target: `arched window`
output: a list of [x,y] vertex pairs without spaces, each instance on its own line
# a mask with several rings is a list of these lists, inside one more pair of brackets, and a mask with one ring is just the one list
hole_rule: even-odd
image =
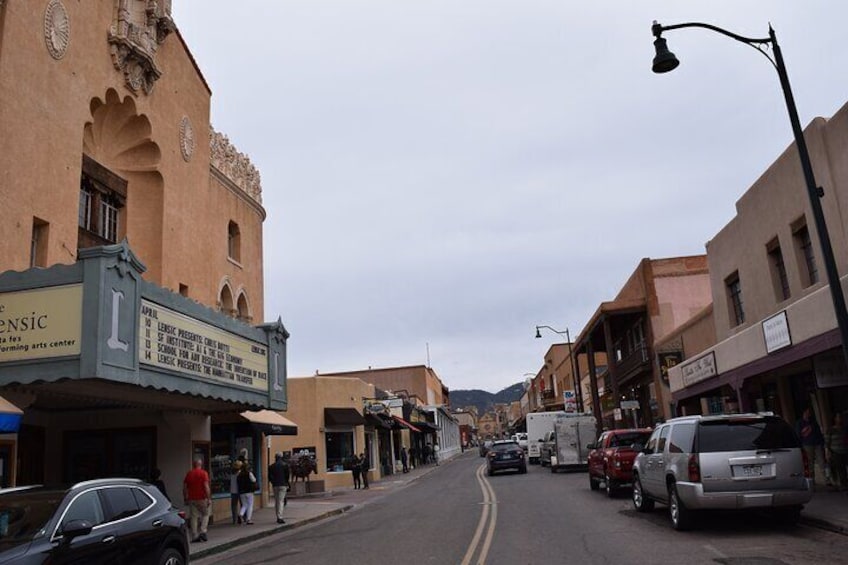
[[231,316],[235,314],[233,295],[229,285],[225,284],[221,290],[220,294],[219,305],[221,311],[225,314]]
[[238,224],[232,221],[230,221],[228,225],[228,257],[236,262],[240,262],[240,232]]
[[252,316],[250,315],[250,311],[248,302],[244,293],[242,292],[239,296],[237,303],[237,315],[238,319],[248,323],[252,323]]

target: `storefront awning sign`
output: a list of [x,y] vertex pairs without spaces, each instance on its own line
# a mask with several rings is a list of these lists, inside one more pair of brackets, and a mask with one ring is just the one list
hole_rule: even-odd
[[288,419],[277,412],[270,410],[260,410],[258,411],[249,411],[241,412],[240,416],[249,422],[256,429],[266,435],[297,435],[298,431],[297,424]]
[[367,424],[365,419],[355,408],[324,408],[324,420],[326,426],[358,426]]
[[422,430],[413,425],[402,418],[394,415],[391,417],[402,427],[404,427],[414,432],[422,433]]

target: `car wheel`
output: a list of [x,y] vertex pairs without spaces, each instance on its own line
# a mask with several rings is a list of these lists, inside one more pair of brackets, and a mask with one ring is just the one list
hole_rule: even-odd
[[159,562],[160,565],[184,565],[186,562],[181,553],[173,548],[167,548],[160,557]]
[[633,485],[632,498],[635,509],[640,512],[648,512],[654,509],[654,501],[648,498],[643,491],[640,479],[638,475],[634,474]]
[[557,472],[557,467],[552,464],[550,464],[550,469],[552,474]]
[[525,474],[527,473],[527,469],[526,464],[522,466],[521,466],[519,470],[519,471],[521,474]]
[[488,469],[487,470],[487,475],[491,477],[492,475],[493,477],[494,471],[490,468]]
[[606,493],[609,498],[613,498],[617,491],[618,487],[617,483],[610,478],[608,474],[605,474],[605,487]]
[[687,508],[684,503],[680,500],[678,492],[676,488],[676,484],[672,483],[669,487],[669,512],[674,530],[683,531],[691,529],[694,521],[694,515],[693,511]]
[[589,483],[591,491],[595,491],[599,490],[599,481],[593,476],[592,476],[590,472],[589,477]]

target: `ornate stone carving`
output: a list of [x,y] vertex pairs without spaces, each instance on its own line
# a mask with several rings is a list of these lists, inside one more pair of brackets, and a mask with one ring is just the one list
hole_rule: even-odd
[[116,69],[124,73],[126,83],[133,92],[141,91],[148,94],[152,91],[155,82],[162,74],[156,64],[155,57],[158,47],[175,28],[173,21],[170,16],[171,6],[170,0],[116,0],[116,15],[108,36],[111,54]]
[[181,121],[180,126],[180,147],[183,158],[186,162],[189,162],[193,154],[195,146],[195,137],[192,124],[188,117],[184,116]]
[[211,165],[220,172],[257,202],[261,204],[261,181],[259,172],[247,156],[237,151],[226,136],[215,131],[210,126],[210,157]]
[[[44,35],[45,41],[48,51],[53,58],[57,60],[61,59],[65,54],[69,45],[70,33],[70,29],[68,13],[60,0],[50,0],[45,11],[44,18]],[[0,0],[0,9],[2,6],[2,0]]]

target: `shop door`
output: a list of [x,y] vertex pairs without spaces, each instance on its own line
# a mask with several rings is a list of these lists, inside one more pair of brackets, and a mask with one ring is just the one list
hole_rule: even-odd
[[22,485],[45,484],[45,453],[46,439],[45,428],[28,425],[22,425],[18,434],[19,447],[18,452],[18,475],[15,484]]
[[13,457],[14,449],[14,444],[5,442],[0,444],[0,488],[4,488],[12,486]]

